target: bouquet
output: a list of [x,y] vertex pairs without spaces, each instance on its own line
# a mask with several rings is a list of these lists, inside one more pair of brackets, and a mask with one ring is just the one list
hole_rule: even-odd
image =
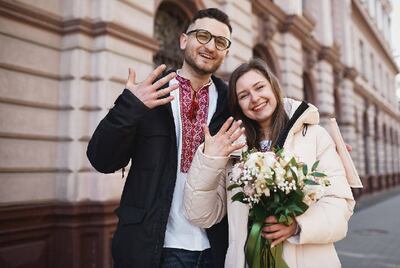
[[246,244],[246,258],[247,262],[251,268],[262,267],[288,267],[282,257],[282,253],[283,247],[282,243],[273,248],[270,248],[270,242],[261,236],[261,232],[264,225],[265,218],[269,216],[275,216],[278,222],[289,226],[293,221],[294,217],[302,214],[307,210],[309,205],[321,198],[325,189],[330,183],[325,174],[317,171],[319,161],[315,162],[310,169],[295,156],[281,149],[275,152],[263,152],[249,151],[243,152],[239,162],[234,165],[230,174],[230,185],[227,190],[232,190],[236,188],[241,188],[238,192],[232,196],[232,200],[248,204],[250,208],[249,219],[251,226],[250,232]]

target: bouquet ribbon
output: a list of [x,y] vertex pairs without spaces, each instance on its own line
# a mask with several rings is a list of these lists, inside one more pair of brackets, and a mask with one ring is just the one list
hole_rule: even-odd
[[247,240],[246,247],[246,259],[248,264],[250,268],[289,268],[282,256],[283,250],[283,242],[272,248],[270,246],[270,241],[261,236],[262,229],[265,225],[262,221],[258,221],[253,223]]

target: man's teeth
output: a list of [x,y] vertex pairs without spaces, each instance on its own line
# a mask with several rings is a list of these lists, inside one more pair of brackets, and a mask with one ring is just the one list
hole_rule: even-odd
[[203,57],[204,57],[208,59],[212,59],[212,57],[206,54],[199,54]]

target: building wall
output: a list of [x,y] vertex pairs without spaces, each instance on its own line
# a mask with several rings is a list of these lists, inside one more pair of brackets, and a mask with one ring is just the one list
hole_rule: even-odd
[[[187,20],[196,10],[207,7],[218,7],[230,15],[233,28],[232,47],[218,74],[226,79],[237,66],[256,54],[264,58],[280,80],[286,95],[296,99],[306,99],[318,106],[323,126],[331,116],[337,117],[346,142],[353,146],[352,156],[365,186],[357,195],[392,187],[400,182],[400,120],[399,101],[395,94],[395,75],[399,72],[390,53],[389,13],[392,7],[389,0],[277,0],[273,1],[255,0],[166,0],[140,1],[136,0],[94,1],[0,0],[0,108],[0,228],[4,231],[6,244],[0,245],[0,267],[16,267],[12,257],[27,265],[31,263],[59,267],[97,266],[110,267],[109,243],[116,221],[112,211],[117,205],[124,182],[122,172],[106,175],[96,172],[86,158],[85,151],[90,136],[124,87],[129,67],[136,69],[138,81],[143,80],[154,67],[154,57],[163,45],[169,44],[154,26],[158,12],[168,6],[176,8]],[[56,245],[62,242],[74,249],[67,253]],[[37,248],[37,255],[23,254]]]

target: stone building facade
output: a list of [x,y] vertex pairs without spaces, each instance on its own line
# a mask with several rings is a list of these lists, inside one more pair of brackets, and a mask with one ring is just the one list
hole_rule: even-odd
[[333,115],[337,118],[346,142],[353,146],[352,155],[365,186],[357,195],[388,188],[400,183],[400,117],[399,102],[395,94],[395,76],[399,71],[390,52],[390,20],[391,4],[389,0],[152,0],[69,0],[0,0],[0,183],[0,267],[111,267],[110,242],[116,221],[112,211],[117,205],[124,182],[120,172],[110,175],[99,174],[90,165],[85,154],[87,143],[96,126],[123,88],[126,80],[128,67],[136,69],[140,81],[157,65],[162,62],[177,67],[182,60],[178,47],[177,38],[196,10],[208,7],[218,7],[230,15],[233,27],[232,44],[229,55],[217,74],[227,79],[236,66],[254,56],[264,59],[279,78],[287,96],[309,101],[319,108],[322,125]]

